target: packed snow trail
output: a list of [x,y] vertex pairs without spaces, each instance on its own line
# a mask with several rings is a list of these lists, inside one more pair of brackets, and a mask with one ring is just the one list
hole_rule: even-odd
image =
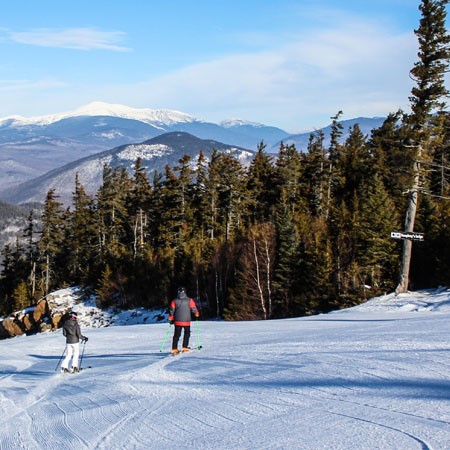
[[[2,450],[33,449],[157,449],[266,449],[349,450],[353,449],[446,450],[450,449],[450,352],[449,333],[450,309],[447,307],[431,312],[415,296],[410,302],[394,310],[369,305],[334,314],[287,320],[237,323],[200,322],[203,349],[172,357],[159,350],[167,324],[138,325],[81,330],[89,337],[82,365],[93,367],[78,374],[61,374],[54,370],[64,346],[64,340],[60,332],[11,339],[0,343],[0,440]],[[191,345],[195,347],[196,337],[192,332]],[[429,309],[438,304],[431,301]]]

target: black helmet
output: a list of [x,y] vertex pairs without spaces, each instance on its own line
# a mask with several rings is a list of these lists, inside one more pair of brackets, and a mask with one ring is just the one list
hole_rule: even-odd
[[71,312],[69,317],[72,319],[77,319],[77,313],[73,311]]
[[177,293],[178,291],[178,295],[180,295],[186,293],[186,291],[184,287],[179,287]]

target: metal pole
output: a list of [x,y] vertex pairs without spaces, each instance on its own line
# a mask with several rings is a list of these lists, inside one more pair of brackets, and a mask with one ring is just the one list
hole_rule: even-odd
[[83,340],[83,346],[81,355],[80,360],[79,367],[81,371],[82,366],[82,362],[85,350],[86,342],[86,340]]
[[67,346],[66,345],[61,356],[56,366],[54,371],[57,371],[58,367],[62,360],[66,351]]
[[200,336],[199,325],[199,321],[197,318],[196,322],[197,338],[197,349],[201,349],[202,347],[202,345],[200,343]]
[[160,352],[162,352],[164,347],[170,330],[171,325],[169,322],[169,327],[168,327],[164,337],[164,339],[160,348]]

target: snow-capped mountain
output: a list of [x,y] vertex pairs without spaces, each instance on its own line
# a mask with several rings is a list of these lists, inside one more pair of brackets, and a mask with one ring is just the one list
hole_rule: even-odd
[[264,125],[259,123],[247,121],[241,119],[235,118],[230,118],[232,119],[228,119],[221,122],[219,123],[225,128],[230,128],[242,126],[251,126],[257,128],[264,127]]
[[183,112],[159,109],[137,109],[122,105],[94,102],[71,111],[62,113],[29,118],[13,115],[0,119],[0,170],[3,175],[0,179],[0,191],[14,187],[23,182],[42,175],[47,172],[84,157],[115,148],[121,145],[142,142],[167,132],[182,131],[196,136],[201,139],[208,139],[248,149],[255,150],[260,142],[264,141],[269,149],[289,134],[282,129],[240,120],[227,121],[223,124],[217,124],[193,117]]
[[211,140],[204,140],[184,132],[173,132],[163,134],[138,144],[128,144],[74,161],[60,168],[55,169],[37,178],[25,182],[16,187],[11,188],[1,192],[1,198],[12,203],[43,202],[47,193],[51,188],[55,189],[60,201],[70,205],[75,185],[75,178],[77,174],[80,182],[88,193],[95,194],[102,182],[103,169],[105,164],[114,167],[124,167],[132,174],[136,160],[140,157],[150,176],[156,172],[163,172],[166,165],[175,166],[184,155],[190,155],[194,166],[201,150],[208,159],[214,150],[230,153],[241,161],[244,166],[249,164],[254,156],[254,152],[238,147]]
[[138,109],[118,104],[112,104],[96,101],[83,106],[72,111],[60,113],[29,118],[18,116],[10,116],[0,120],[0,127],[4,125],[13,125],[18,127],[34,125],[43,126],[50,125],[65,119],[86,116],[91,117],[100,116],[115,117],[139,121],[155,126],[159,125],[163,127],[172,125],[176,123],[191,122],[203,122],[192,117],[185,113],[177,111],[158,109]]
[[[159,109],[138,109],[122,105],[94,102],[71,111],[62,113],[29,118],[13,115],[0,119],[0,195],[0,199],[8,200],[10,196],[2,196],[3,192],[13,190],[20,184],[32,180],[70,163],[123,145],[139,143],[169,132],[185,132],[204,140],[212,140],[228,145],[255,151],[261,142],[265,144],[267,152],[277,153],[281,142],[295,145],[299,151],[305,151],[311,132],[292,135],[279,128],[240,119],[225,120],[217,124],[193,117],[183,112]],[[342,141],[347,137],[349,128],[358,122],[363,133],[368,134],[383,123],[384,118],[359,118],[341,122],[343,126]],[[325,136],[325,145],[329,142],[330,126],[323,129]]]

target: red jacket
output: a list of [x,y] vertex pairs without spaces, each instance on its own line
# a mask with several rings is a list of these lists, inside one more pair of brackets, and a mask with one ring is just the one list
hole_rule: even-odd
[[185,293],[183,293],[171,302],[169,310],[169,319],[174,321],[175,325],[182,326],[189,326],[191,322],[191,313],[198,317],[199,313],[195,303],[193,299],[188,297]]

